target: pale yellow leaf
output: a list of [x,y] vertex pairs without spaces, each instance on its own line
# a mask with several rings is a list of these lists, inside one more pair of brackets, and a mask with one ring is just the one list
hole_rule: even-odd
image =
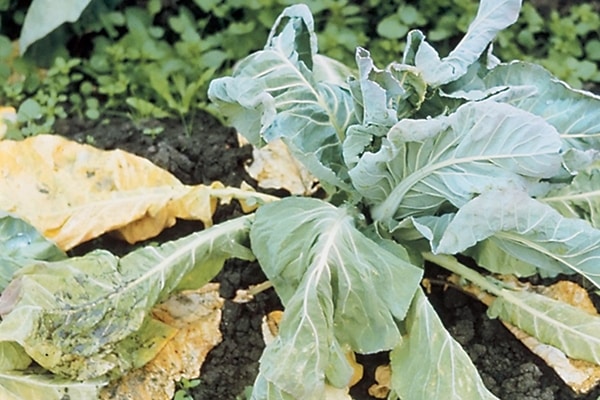
[[246,167],[247,171],[253,178],[257,180],[259,186],[263,188],[285,189],[294,195],[310,195],[316,191],[316,180],[304,166],[294,158],[285,144],[282,140],[278,139],[270,142],[262,148],[253,150],[253,160],[252,164]]
[[224,300],[219,297],[218,284],[211,283],[196,291],[184,291],[173,296],[153,309],[153,316],[164,323],[177,329],[177,333],[166,344],[154,359],[141,368],[132,371],[102,390],[100,400],[150,399],[155,400],[171,400],[175,391],[175,382],[184,378],[191,379],[198,376],[201,366],[210,350],[221,341],[222,337],[219,328]]
[[165,228],[174,225],[177,218],[199,220],[209,226],[218,200],[210,196],[214,188],[223,188],[217,182],[213,187],[204,185],[190,186],[184,185],[168,172],[156,166],[147,160],[120,150],[104,151],[53,135],[39,135],[22,141],[0,140],[0,209],[14,214],[26,220],[65,250],[104,233],[116,230],[129,242],[134,242],[155,236]]

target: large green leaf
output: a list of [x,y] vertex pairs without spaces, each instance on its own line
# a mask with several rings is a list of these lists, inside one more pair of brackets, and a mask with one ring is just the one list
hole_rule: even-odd
[[0,372],[0,398],[4,400],[32,400],[36,399],[51,400],[84,400],[97,399],[101,387],[108,383],[104,381],[75,382],[65,379],[40,372],[39,374],[30,374],[18,372]]
[[[418,45],[417,50],[408,48],[407,53],[414,53],[415,66],[419,69],[427,83],[431,86],[436,87],[457,80],[467,73],[468,67],[474,64],[499,32],[516,21],[521,7],[521,0],[481,0],[475,20],[470,25],[466,34],[458,45],[448,56],[441,60],[436,50],[425,41],[409,42],[410,46]],[[418,35],[412,35],[413,39],[418,39]]]
[[456,254],[465,250],[488,238],[493,237],[497,246],[512,256],[536,267],[548,274],[565,273],[578,273],[590,280],[593,284],[600,288],[600,230],[594,229],[588,222],[578,219],[565,218],[553,208],[534,199],[521,190],[507,189],[487,192],[474,199],[460,209],[442,234],[432,239],[432,248],[435,253],[444,254]]
[[73,22],[78,19],[83,11],[92,0],[64,0],[57,6],[56,2],[49,0],[33,0],[27,11],[21,32],[19,42],[21,55],[25,52],[30,45],[46,36],[65,22]]
[[406,119],[400,121],[390,130],[379,151],[375,153],[365,153],[350,173],[354,186],[372,206],[372,217],[393,227],[394,221],[413,215],[433,214],[448,203],[455,207],[460,207],[470,200],[473,196],[490,188],[515,184],[525,187],[533,180],[552,177],[560,169],[561,159],[559,152],[561,143],[557,131],[542,119],[509,105],[490,101],[463,104],[454,114],[437,118],[416,120]]
[[594,227],[599,228],[600,224],[600,165],[595,163],[582,170],[578,171],[570,184],[562,186],[548,193],[540,200],[550,205],[559,211],[563,215],[567,217],[584,219],[590,222]]
[[19,270],[22,266],[33,260],[40,260],[49,261],[58,260],[66,258],[66,254],[62,251],[53,243],[44,237],[33,227],[24,221],[18,218],[2,212],[0,212],[0,294],[12,279],[14,273]]
[[[229,122],[254,145],[258,146],[280,137],[289,145],[294,155],[307,166],[314,175],[324,182],[348,189],[346,168],[342,158],[341,144],[348,126],[356,122],[353,111],[352,97],[343,83],[351,72],[340,64],[318,54],[312,16],[306,5],[295,5],[285,9],[273,28],[265,49],[249,56],[239,63],[232,76],[213,80],[209,88],[209,96]],[[286,25],[279,27],[285,19]]]
[[345,345],[360,353],[370,353],[390,349],[398,343],[400,336],[395,320],[404,318],[422,275],[422,270],[408,263],[406,253],[399,245],[389,242],[380,245],[357,230],[350,210],[336,207],[316,199],[289,198],[261,207],[258,211],[250,233],[252,249],[285,306],[285,313],[278,336],[267,348],[261,360],[259,382],[263,382],[262,394],[269,391],[284,392],[296,398],[309,399],[322,398],[325,380],[338,387],[346,386],[351,374],[344,356]]
[[600,317],[589,313],[577,307],[535,293],[524,291],[511,291],[504,289],[501,294],[492,304],[488,310],[488,314],[492,317],[498,317],[503,320],[518,327],[543,343],[557,347],[570,357],[589,361],[596,364],[600,364]]
[[485,400],[498,399],[486,389],[475,367],[465,351],[452,337],[446,330],[438,316],[420,288],[414,299],[406,320],[407,333],[403,340],[390,354],[392,373],[391,385],[393,391],[403,399],[418,400],[440,399],[457,400]]
[[0,340],[19,343],[34,360],[49,371],[78,379],[90,379],[110,372],[119,373],[140,363],[139,357],[149,357],[144,351],[132,352],[132,340],[151,345],[152,335],[161,333],[163,327],[147,318],[150,309],[186,281],[193,275],[197,288],[209,281],[220,269],[226,259],[233,256],[248,259],[254,257],[244,245],[249,231],[249,217],[242,217],[210,228],[182,239],[156,247],[150,246],[135,251],[120,259],[106,251],[98,250],[84,256],[53,262],[36,262],[21,268],[0,298],[0,309],[4,313],[0,328]]
[[[526,277],[531,276],[539,272],[542,276],[546,275],[544,270],[540,270],[534,265],[523,260],[513,256],[508,252],[503,249],[504,243],[493,236],[480,242],[475,246],[470,249],[467,249],[464,253],[476,260],[478,265],[494,273],[507,275],[512,274],[518,277]],[[550,271],[549,274],[552,275],[554,271]]]
[[515,61],[507,64],[498,65],[487,74],[483,79],[487,88],[504,86],[514,90],[521,88],[531,88],[529,95],[510,98],[510,104],[530,112],[543,118],[557,129],[566,146],[585,150],[591,148],[600,149],[600,96],[587,92],[570,88],[563,82],[554,77],[546,70],[540,66],[524,62]]

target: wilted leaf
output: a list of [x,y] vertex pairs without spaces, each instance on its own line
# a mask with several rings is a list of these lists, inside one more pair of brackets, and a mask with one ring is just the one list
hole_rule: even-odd
[[563,381],[577,393],[587,393],[597,385],[600,380],[600,366],[587,361],[570,359],[562,351],[555,347],[543,343],[519,329],[509,324],[505,324],[510,332],[527,347],[531,351],[543,360],[548,366],[552,368]]
[[175,391],[175,382],[184,378],[189,379],[197,377],[207,354],[214,346],[220,342],[222,336],[219,330],[221,311],[224,301],[219,297],[218,284],[207,284],[203,288],[193,291],[186,291],[173,296],[153,310],[154,317],[177,329],[177,333],[171,338],[153,360],[141,368],[132,371],[102,390],[100,399],[113,400],[138,399],[171,400]]
[[[486,192],[475,198],[462,207],[457,213],[444,221],[445,227],[431,231],[431,243],[433,251],[440,254],[457,254],[488,238],[494,238],[497,248],[529,264],[534,265],[542,272],[548,275],[554,275],[558,273],[577,273],[585,277],[597,287],[600,287],[600,275],[597,260],[600,256],[600,231],[592,227],[587,221],[563,217],[553,208],[531,197],[523,190],[505,189]],[[432,228],[434,220],[441,221],[438,217],[430,217],[429,221],[417,219]]]
[[308,7],[303,4],[297,4],[285,9],[273,26],[264,50],[255,53],[237,63],[233,76],[221,78],[212,81],[209,88],[209,97],[233,126],[255,146],[259,146],[278,138],[283,138],[293,154],[323,183],[331,184],[351,191],[347,178],[347,169],[342,159],[341,146],[347,127],[355,121],[352,98],[344,82],[351,73],[349,69],[326,57],[317,54],[317,41],[314,29],[314,21]]
[[438,86],[451,82],[461,77],[467,72],[467,68],[474,63],[485,50],[498,32],[515,22],[518,16],[521,5],[521,0],[482,0],[475,18],[470,25],[466,34],[453,51],[446,57],[440,60],[437,52],[431,45],[423,41],[416,51],[415,59],[416,65],[422,72],[429,85]]
[[316,189],[315,185],[316,180],[304,166],[294,158],[287,146],[281,139],[270,141],[265,147],[253,149],[253,160],[252,164],[246,167],[247,171],[253,178],[257,180],[259,186],[265,188],[285,189],[294,195],[311,195]]
[[0,324],[0,340],[19,343],[36,362],[51,372],[81,380],[110,374],[115,376],[142,365],[158,352],[165,337],[174,334],[174,328],[148,316],[151,309],[175,290],[197,288],[203,285],[215,276],[229,257],[252,259],[252,255],[245,245],[249,228],[249,217],[240,217],[172,242],[157,247],[149,246],[135,251],[120,259],[103,250],[94,251],[84,256],[53,262],[36,262],[20,269],[9,286],[16,294],[7,299],[4,294],[0,298],[0,308],[6,312]]
[[0,184],[0,209],[16,214],[31,223],[47,237],[53,240],[64,250],[109,231],[116,230],[129,242],[134,242],[155,236],[165,228],[174,225],[177,218],[199,220],[209,227],[218,200],[210,195],[222,185],[216,183],[212,186],[185,186],[168,172],[159,168],[146,159],[119,150],[103,151],[88,145],[79,144],[54,135],[40,135],[21,141],[0,140],[0,170],[4,174]]

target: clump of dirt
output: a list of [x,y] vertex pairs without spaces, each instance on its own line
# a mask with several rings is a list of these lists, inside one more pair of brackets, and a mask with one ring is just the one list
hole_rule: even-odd
[[[64,121],[57,126],[57,133],[107,149],[120,148],[147,158],[156,164],[169,170],[185,184],[209,183],[217,179],[228,185],[238,186],[243,180],[254,183],[242,167],[251,159],[251,148],[238,148],[235,131],[223,126],[209,114],[199,114],[193,124],[194,129],[189,134],[178,120],[153,121],[140,127],[127,119],[113,119],[107,123],[95,124],[73,120]],[[476,365],[487,387],[500,398],[506,400],[596,400],[600,394],[600,389],[579,397],[563,384],[554,372],[516,340],[498,320],[490,320],[485,314],[486,308],[476,300],[455,290],[434,286],[429,298],[448,330],[465,349]],[[263,316],[274,309],[283,309],[273,289],[257,295],[255,300],[246,304],[238,304],[231,301],[237,289],[243,289],[266,279],[258,264],[233,259],[228,261],[215,280],[221,283],[221,295],[227,299],[220,328],[223,334],[223,341],[209,353],[200,373],[201,384],[191,392],[195,400],[233,400],[252,384],[258,372],[260,356],[264,348],[260,327]],[[369,386],[374,383],[374,371],[377,366],[388,362],[388,353],[357,357],[365,367],[365,378],[350,391],[355,400],[372,400],[367,391]],[[120,256],[143,244],[129,246],[107,235],[73,249],[72,254],[83,254],[93,249],[104,248]],[[162,242],[185,236],[204,227],[199,222],[179,221],[176,225],[152,240]],[[215,223],[242,215],[238,205],[233,204],[220,208],[215,217]],[[142,134],[144,127],[164,126],[164,132],[154,137]],[[427,275],[434,278],[445,273],[442,269],[428,268]]]

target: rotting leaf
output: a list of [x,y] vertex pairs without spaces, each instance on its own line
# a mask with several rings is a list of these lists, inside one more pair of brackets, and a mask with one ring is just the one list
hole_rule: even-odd
[[147,160],[120,150],[104,151],[53,135],[39,135],[22,141],[0,140],[0,170],[4,176],[0,183],[0,209],[13,213],[25,219],[65,250],[106,232],[116,230],[126,240],[131,243],[153,237],[166,228],[175,224],[177,218],[199,220],[209,227],[218,202],[215,193],[222,191],[223,186],[217,182],[210,186],[202,185],[190,186],[184,185],[168,172],[156,166]]
[[231,220],[181,239],[157,247],[149,246],[137,250],[119,259],[103,249],[82,256],[54,262],[36,262],[20,269],[9,287],[14,287],[18,294],[7,299],[0,295],[0,308],[6,312],[0,324],[0,340],[19,343],[31,358],[44,368],[56,374],[82,380],[108,375],[115,377],[140,366],[154,357],[147,351],[161,351],[160,343],[169,333],[168,325],[148,316],[155,305],[177,290],[196,288],[205,284],[217,274],[226,259],[233,257],[250,260],[253,256],[245,246],[249,228],[249,216]]
[[153,309],[154,317],[177,329],[177,333],[166,344],[153,360],[141,368],[132,371],[102,390],[100,396],[100,400],[130,399],[134,398],[160,400],[168,400],[173,397],[175,390],[175,381],[194,378],[198,376],[201,366],[210,350],[221,341],[222,337],[219,327],[224,301],[219,295],[219,284],[211,283],[196,291],[184,291],[173,296]]

